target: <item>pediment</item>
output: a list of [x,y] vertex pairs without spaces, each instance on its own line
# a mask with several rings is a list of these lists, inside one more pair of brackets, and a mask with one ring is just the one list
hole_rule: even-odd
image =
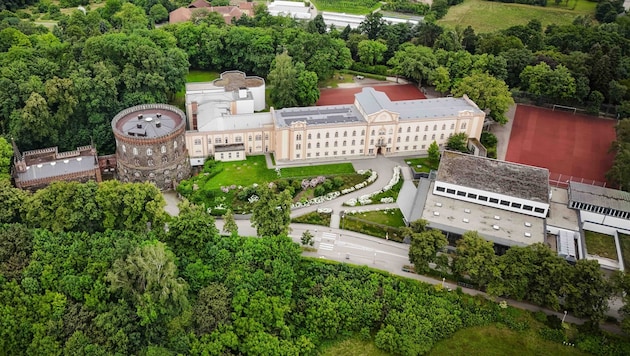
[[394,112],[392,112],[385,110],[381,110],[373,114],[369,115],[367,121],[370,123],[382,123],[397,122],[398,120],[399,114]]

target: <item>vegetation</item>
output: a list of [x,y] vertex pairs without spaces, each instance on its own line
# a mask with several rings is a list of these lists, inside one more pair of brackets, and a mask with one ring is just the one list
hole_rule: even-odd
[[[432,170],[438,170],[438,164],[430,160],[429,157],[421,157],[419,158],[411,158],[405,160],[412,169],[417,172],[421,172],[428,173]],[[438,158],[439,156],[439,147],[438,149]],[[438,161],[439,163],[439,158]]]
[[457,26],[464,28],[471,26],[479,33],[489,33],[505,29],[511,26],[524,25],[531,19],[538,19],[545,26],[555,24],[560,26],[571,24],[575,17],[582,15],[593,15],[596,2],[586,1],[575,1],[576,5],[574,9],[563,8],[550,6],[546,7],[532,6],[517,4],[509,4],[480,0],[465,0],[464,2],[456,6],[451,7],[445,17],[437,22],[441,25],[454,28]]
[[345,13],[352,14],[368,14],[376,10],[379,6],[379,0],[343,0],[339,1],[331,0],[315,0],[311,2],[317,7],[318,11],[325,11]]
[[398,198],[399,193],[404,183],[404,179],[400,179],[390,190],[376,194],[371,199],[373,203],[371,204],[381,204],[381,199],[386,198],[392,198],[394,202],[396,202]]
[[381,210],[351,213],[346,213],[342,218],[340,224],[343,229],[354,231],[382,238],[387,238],[394,241],[403,242],[405,235],[405,231],[401,228],[405,226],[404,219],[399,209],[389,209],[385,210]]
[[618,234],[621,250],[622,257],[624,265],[625,266],[629,266],[630,268],[630,235],[619,233]]
[[292,219],[291,222],[294,223],[300,223],[318,225],[325,226],[329,227],[331,222],[331,214],[329,213],[310,212]]
[[304,106],[312,106],[319,98],[320,93],[317,86],[318,78],[316,73],[305,69],[304,63],[300,62],[294,64],[291,58],[286,51],[281,54],[277,55],[271,66],[268,78],[269,85],[274,89],[270,92],[270,97],[273,106],[279,109],[287,107]]
[[584,230],[586,246],[588,254],[595,255],[606,258],[612,259],[616,261],[618,258],[616,247],[614,239],[614,236],[587,230]]

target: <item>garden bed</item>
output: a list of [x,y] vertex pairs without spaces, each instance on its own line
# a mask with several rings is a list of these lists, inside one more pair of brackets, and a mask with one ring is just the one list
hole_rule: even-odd
[[394,241],[401,242],[404,240],[403,229],[406,225],[402,213],[399,209],[388,209],[384,210],[364,211],[347,211],[342,217],[340,224],[342,229],[353,231],[381,238],[387,238]]
[[588,254],[611,259],[617,261],[618,259],[614,238],[614,236],[587,230],[584,230],[587,252]]
[[305,214],[292,219],[291,222],[294,223],[298,223],[318,225],[325,226],[330,226],[331,220],[331,213],[310,212],[310,213]]

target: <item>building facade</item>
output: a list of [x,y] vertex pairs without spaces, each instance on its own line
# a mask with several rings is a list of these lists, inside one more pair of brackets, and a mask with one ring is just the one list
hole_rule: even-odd
[[151,182],[162,190],[173,189],[178,182],[189,177],[191,169],[186,146],[185,133],[186,119],[184,113],[176,107],[163,104],[150,104],[136,106],[126,109],[117,114],[112,121],[112,127],[116,141],[116,155],[117,175],[118,179],[124,182]]
[[468,97],[396,101],[391,101],[386,94],[370,88],[365,88],[355,96],[355,102],[350,105],[338,105],[277,109],[271,109],[269,113],[225,114],[197,118],[199,123],[202,119],[206,124],[196,130],[188,130],[186,137],[193,166],[201,164],[206,157],[215,155],[215,150],[229,144],[243,143],[246,154],[273,152],[277,161],[295,161],[315,159],[338,159],[382,155],[406,155],[424,153],[433,141],[443,146],[451,135],[463,132],[473,139],[479,140],[486,115]]
[[27,151],[22,153],[18,150],[17,145],[13,141],[14,157],[14,164],[12,175],[17,188],[34,191],[45,187],[55,181],[69,181],[86,182],[91,180],[97,182],[101,182],[101,172],[98,161],[96,149],[91,145],[79,147],[76,150],[64,152],[59,152],[57,147],[46,148],[37,150]]

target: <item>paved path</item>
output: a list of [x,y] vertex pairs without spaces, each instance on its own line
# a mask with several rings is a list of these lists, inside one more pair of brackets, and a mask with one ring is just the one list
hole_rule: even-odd
[[497,160],[505,160],[514,119],[515,115],[516,108],[516,104],[511,106],[506,115],[508,118],[508,122],[504,125],[497,124],[493,124],[490,129],[490,132],[494,133],[498,140],[497,145]]

